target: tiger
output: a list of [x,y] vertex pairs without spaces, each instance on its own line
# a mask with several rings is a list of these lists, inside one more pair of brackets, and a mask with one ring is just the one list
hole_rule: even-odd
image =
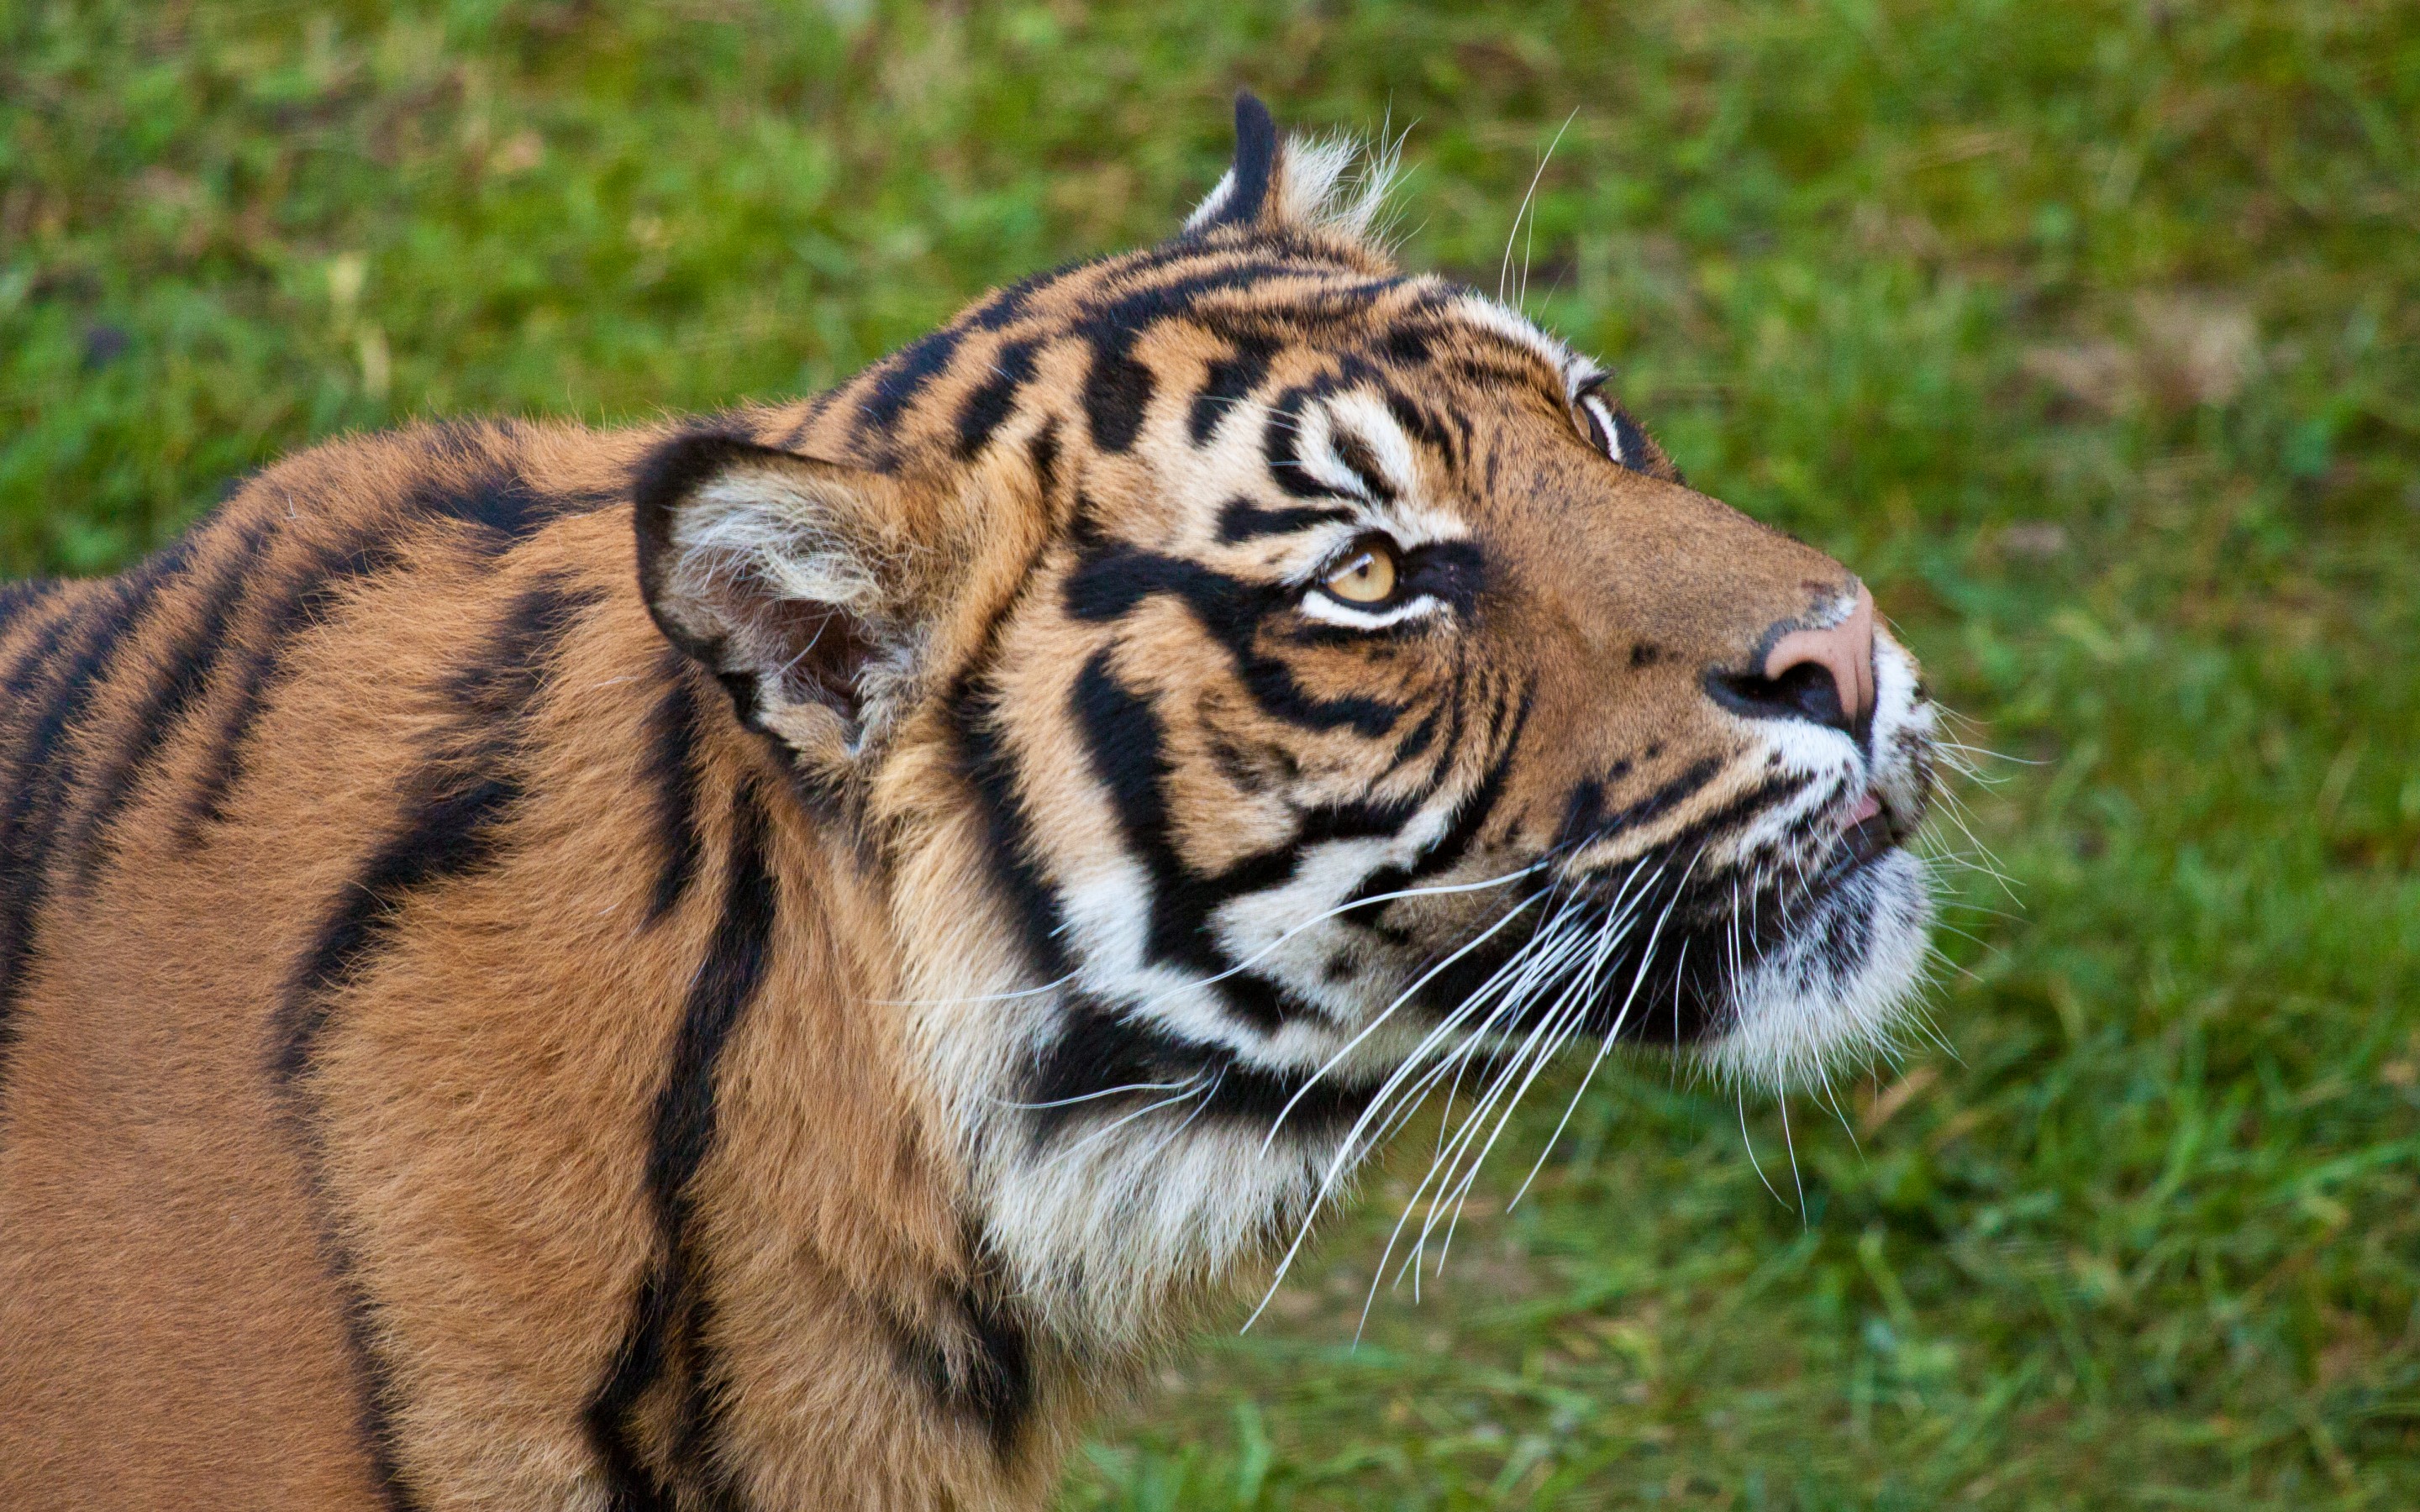
[[0,597],[0,1495],[8,1507],[1038,1508],[1088,1419],[1202,1319],[1270,1286],[1415,1109],[1467,1110],[1426,1193],[1450,1200],[1549,1062],[1660,1045],[1712,1075],[1788,1090],[1891,1044],[1926,974],[1930,885],[1914,840],[1934,786],[1934,705],[1861,579],[1822,552],[1690,488],[1596,363],[1463,282],[1403,271],[1380,230],[1385,153],[1280,130],[1248,92],[1226,173],[1169,240],[1026,278],[825,393],[614,430],[530,419],[453,420],[330,440],[266,467],[175,543],[116,578],[16,583]]

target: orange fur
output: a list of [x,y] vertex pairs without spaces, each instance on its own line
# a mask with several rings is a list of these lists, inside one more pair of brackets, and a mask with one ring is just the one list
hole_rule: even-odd
[[[1776,627],[1819,624],[1854,581],[1832,562],[1694,493],[1637,429],[1590,439],[1586,364],[1474,294],[1398,273],[1326,194],[1331,167],[1251,132],[1186,239],[1005,291],[832,393],[681,428],[457,423],[334,442],[268,469],[176,548],[123,578],[0,599],[0,1504],[20,1505],[1037,1507],[1082,1412],[1199,1305],[1267,1269],[1330,1193],[1450,1001],[1389,1024],[1429,969],[1516,918],[1498,976],[1557,942],[1555,920],[1489,887],[1548,868],[1606,911],[1650,864],[1690,929],[1739,928],[1687,890],[1702,864],[1814,918],[1849,794],[1876,791],[1899,839],[1922,808],[1930,757],[1912,670],[1857,766],[1840,736],[1709,698],[1710,678],[1754,679]],[[1321,540],[1391,539],[1427,597],[1383,625],[1318,594]],[[1605,948],[1566,1007],[1471,1029],[1458,1055],[1623,1031]],[[1745,979],[1706,984],[1669,965],[1673,1040],[1683,1002],[1788,1072],[1797,1030],[1753,1020]],[[1842,977],[1839,995],[1879,1014],[1898,987]],[[1862,1019],[1805,1054],[1881,1032]]]

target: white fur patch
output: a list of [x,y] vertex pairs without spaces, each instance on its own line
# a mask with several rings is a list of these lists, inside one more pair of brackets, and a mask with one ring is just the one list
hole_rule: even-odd
[[[1824,896],[1804,927],[1761,962],[1733,990],[1734,1026],[1701,1054],[1705,1062],[1725,1076],[1784,1092],[1821,1087],[1841,1067],[1894,1053],[1904,1010],[1921,980],[1931,919],[1931,905],[1922,862],[1905,851],[1893,850]],[[1860,937],[1865,948],[1849,956],[1841,942]]]
[[[1286,224],[1367,242],[1374,238],[1398,175],[1400,138],[1370,144],[1344,134],[1315,138],[1295,134],[1282,141],[1264,214]],[[1228,170],[1188,217],[1183,229],[1196,232],[1225,212],[1235,190],[1233,169]]]
[[1595,372],[1594,366],[1576,357],[1565,344],[1542,330],[1524,316],[1498,301],[1475,292],[1466,294],[1455,301],[1452,312],[1461,318],[1536,355],[1539,359],[1563,376],[1566,393]]

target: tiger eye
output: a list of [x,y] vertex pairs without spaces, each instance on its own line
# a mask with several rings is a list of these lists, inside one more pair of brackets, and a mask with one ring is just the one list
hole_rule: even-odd
[[1381,603],[1394,594],[1398,573],[1394,553],[1383,547],[1373,546],[1359,549],[1323,579],[1323,587],[1332,595],[1346,602],[1365,605]]

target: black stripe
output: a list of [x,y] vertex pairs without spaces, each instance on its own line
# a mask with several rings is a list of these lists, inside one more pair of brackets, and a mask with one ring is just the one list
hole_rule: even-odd
[[1218,537],[1222,544],[1238,544],[1264,536],[1291,533],[1323,524],[1349,522],[1355,517],[1349,510],[1334,507],[1293,507],[1267,510],[1242,497],[1223,503],[1218,514]]
[[[1014,760],[1003,740],[995,697],[987,688],[1003,633],[1022,604],[1048,546],[1038,548],[1019,576],[1020,586],[985,623],[974,652],[950,688],[945,704],[951,719],[959,770],[985,818],[985,845],[990,859],[990,875],[1014,915],[1031,964],[1045,981],[1058,981],[1071,970],[1061,935],[1065,922],[1035,856]],[[1036,436],[1037,443],[1047,438],[1051,455],[1036,461],[1037,469],[1055,470],[1057,443],[1055,421]]]
[[1458,696],[1461,678],[1458,667],[1454,694],[1432,707],[1412,731],[1399,741],[1388,764],[1388,773],[1398,771],[1427,751],[1434,741],[1441,720],[1453,699]]
[[795,452],[801,448],[817,424],[837,401],[843,390],[830,389],[802,400],[799,417],[774,443],[779,449]]
[[[4,1080],[17,1034],[13,1012],[23,988],[22,976],[31,964],[33,917],[39,905],[40,874],[29,862],[37,836],[30,820],[40,769],[24,759],[39,754],[39,718],[31,729],[7,731],[5,779],[7,808],[0,810],[0,1080]],[[80,618],[72,612],[60,614],[36,635],[0,688],[0,719],[27,707],[37,687],[55,670],[51,662]]]
[[541,691],[554,649],[579,613],[600,599],[602,591],[546,578],[520,594],[477,656],[449,675],[442,688],[465,717],[466,750],[446,751],[409,783],[401,824],[340,895],[287,995],[278,1071],[287,1080],[302,1073],[335,994],[352,983],[386,944],[410,896],[440,883],[485,871],[494,858],[497,832],[523,796],[523,782],[495,761],[509,748],[514,723],[526,718]]
[[582,1415],[587,1433],[606,1475],[609,1505],[636,1512],[675,1505],[675,1487],[646,1465],[630,1415],[643,1397],[666,1376],[676,1343],[686,1370],[682,1419],[675,1432],[676,1477],[712,1484],[715,1366],[707,1336],[710,1299],[696,1248],[693,1181],[714,1147],[717,1132],[716,1072],[731,1035],[760,989],[770,960],[778,906],[777,883],[766,860],[768,819],[753,783],[744,783],[735,792],[722,912],[685,999],[669,1065],[654,1110],[644,1180],[659,1230],[659,1253],[641,1282],[632,1315],[605,1381]]
[[[1443,874],[1459,865],[1478,840],[1508,787],[1512,766],[1531,705],[1525,696],[1512,710],[1511,724],[1480,783],[1458,807],[1446,833],[1410,866],[1384,866],[1365,876],[1337,911],[1338,916],[1388,933],[1388,927],[1379,922],[1379,911],[1366,906],[1369,900],[1405,889],[1417,882]],[[1440,777],[1450,763],[1465,728],[1457,706],[1439,765]],[[1507,703],[1497,702],[1491,722],[1501,719]]]
[[[1293,324],[1327,324],[1338,318],[1366,319],[1371,302],[1405,282],[1400,278],[1356,275],[1313,249],[1275,239],[1255,242],[1249,254],[1172,246],[1170,256],[1133,263],[1121,270],[1125,276],[1105,283],[1078,319],[1086,327],[1120,330],[1138,335],[1146,325],[1165,317],[1185,316],[1216,325],[1223,338],[1232,340],[1239,317]],[[1203,295],[1238,290],[1266,293],[1265,285],[1291,279],[1311,286],[1247,310],[1229,308],[1200,312],[1195,308]],[[1199,263],[1199,271],[1179,271],[1187,261]],[[1159,275],[1156,282],[1142,281],[1145,273]]]
[[1051,1137],[1075,1122],[1130,1114],[1139,1102],[1171,1095],[1164,1090],[1098,1097],[1105,1088],[1190,1082],[1211,1088],[1200,1101],[1172,1107],[1174,1117],[1223,1120],[1260,1124],[1271,1120],[1299,1095],[1284,1126],[1291,1138],[1324,1138],[1350,1125],[1376,1092],[1375,1085],[1357,1085],[1332,1074],[1315,1079],[1316,1072],[1261,1068],[1240,1060],[1223,1045],[1183,1040],[1080,995],[1070,995],[1060,1037],[1039,1056],[1029,1079],[1033,1154],[1047,1160]]
[[38,707],[32,701],[37,690],[59,670],[54,660],[68,634],[81,624],[82,604],[61,609],[31,629],[0,680],[0,692],[7,696],[0,703],[0,735],[11,743],[0,754],[13,760],[13,743],[23,737],[15,721],[28,717],[39,717]]
[[[79,779],[76,742],[80,725],[109,676],[121,643],[146,618],[161,586],[179,574],[191,550],[190,539],[168,548],[46,629],[10,679],[9,703],[39,710],[24,727],[10,733],[5,787],[0,787],[0,1075],[4,1071],[18,1030],[14,1021],[33,965],[40,918],[51,890],[50,867],[64,830],[65,812]],[[79,632],[65,662],[51,666],[51,658],[66,648],[70,629]]]
[[0,583],[0,634],[4,634],[23,612],[51,596],[60,587],[57,579],[40,579]]
[[316,1041],[326,1026],[335,994],[359,980],[391,939],[410,897],[449,880],[476,874],[494,863],[501,828],[524,794],[519,779],[497,773],[460,774],[434,767],[421,777],[395,833],[343,888],[291,981],[281,1012],[275,1071],[281,1082],[290,1084],[307,1072]]
[[[1768,779],[1730,798],[1690,823],[1663,843],[1666,849],[1676,852],[1696,842],[1705,842],[1803,790],[1806,779],[1784,777]],[[1610,831],[1600,831],[1596,839]]]
[[478,529],[495,546],[526,538],[555,513],[555,501],[536,490],[517,468],[490,460],[463,481],[425,479],[413,492],[407,506],[414,513],[457,520]]
[[1511,718],[1502,737],[1502,743],[1479,788],[1463,805],[1446,834],[1421,858],[1412,872],[1415,878],[1439,875],[1459,864],[1475,843],[1501,800],[1532,705],[1525,693],[1516,697],[1508,693],[1497,707],[1491,723],[1502,726],[1508,712]]
[[453,466],[449,471],[427,470],[422,473],[405,502],[406,513],[417,517],[450,520],[473,527],[478,547],[489,553],[499,552],[532,536],[556,519],[624,501],[628,495],[615,486],[561,494],[540,489],[522,469],[520,451],[526,440],[520,422],[504,421],[446,421],[413,433],[427,439],[431,451]]
[[1058,489],[1060,455],[1059,420],[1054,416],[1043,423],[1028,443],[1029,461],[1034,472],[1037,494],[1047,510],[1053,506]]
[[694,1273],[687,1290],[689,1304],[681,1331],[685,1343],[682,1391],[674,1424],[671,1460],[684,1472],[691,1492],[690,1504],[706,1512],[743,1512],[743,1504],[729,1468],[721,1462],[720,1443],[724,1431],[730,1382],[721,1356],[710,1346],[716,1333],[713,1300],[705,1276]]
[[1424,320],[1393,324],[1377,344],[1377,349],[1388,361],[1402,366],[1416,367],[1427,364],[1434,347],[1444,333],[1437,323]]
[[[1294,276],[1333,280],[1338,270],[1333,264],[1305,264],[1258,257],[1237,260],[1216,259],[1203,270],[1137,287],[1122,283],[1109,298],[1085,308],[1070,321],[1070,332],[1088,343],[1093,356],[1085,385],[1085,401],[1094,439],[1105,451],[1122,452],[1133,445],[1153,393],[1154,375],[1130,356],[1135,346],[1152,326],[1165,319],[1198,318],[1196,307],[1204,295],[1260,285],[1271,279]],[[1367,278],[1352,285],[1327,287],[1321,292],[1330,300],[1360,307],[1398,281]],[[1290,305],[1286,313],[1303,318],[1316,317],[1316,310]]]
[[[434,769],[425,774],[395,833],[341,891],[289,983],[278,1012],[271,1069],[299,1133],[312,1185],[324,1208],[327,1199],[316,1105],[308,1081],[318,1039],[328,1026],[335,995],[361,979],[392,939],[410,897],[451,880],[475,875],[494,863],[500,829],[521,796],[520,782],[503,776],[444,775]],[[376,1345],[374,1305],[350,1279],[354,1266],[332,1219],[322,1218],[321,1249],[344,1301],[349,1346],[360,1381],[362,1431],[379,1494],[392,1512],[410,1512],[420,1504],[400,1464],[394,1421],[402,1404]]]
[[1301,413],[1312,395],[1312,389],[1298,384],[1281,393],[1264,422],[1263,443],[1264,462],[1273,479],[1289,494],[1298,497],[1341,497],[1341,491],[1312,477],[1301,465],[1296,450]]
[[326,619],[352,585],[396,569],[403,560],[401,536],[416,518],[446,519],[469,526],[483,554],[499,554],[562,516],[606,506],[620,496],[612,490],[560,496],[536,490],[513,458],[496,450],[518,442],[513,425],[460,422],[433,426],[421,433],[434,451],[465,470],[458,475],[426,477],[414,487],[403,514],[366,523],[344,522],[340,538],[321,545],[284,586],[285,595],[253,632],[233,674],[238,686],[212,735],[177,833],[179,845],[189,851],[198,845],[203,829],[223,820],[227,798],[243,779],[245,751],[253,728],[287,671],[286,659],[292,642]]
[[645,918],[651,925],[668,915],[687,893],[696,874],[702,849],[695,810],[701,776],[695,748],[698,711],[689,657],[668,646],[659,657],[658,671],[665,687],[647,718],[642,777],[652,796],[653,816],[660,864]]
[[1099,449],[1115,454],[1130,450],[1139,435],[1155,391],[1155,379],[1150,368],[1133,359],[1129,349],[1139,329],[1130,325],[1090,329],[1093,353],[1084,386],[1083,400],[1092,439]]
[[776,882],[766,862],[768,819],[753,787],[743,785],[734,795],[731,841],[723,905],[704,963],[690,987],[672,1062],[657,1105],[647,1172],[648,1186],[661,1214],[675,1217],[685,1211],[686,1191],[712,1147],[716,1122],[713,1074],[728,1038],[758,989],[770,957],[777,907]]
[[988,443],[992,436],[1014,411],[1016,398],[1034,373],[1037,342],[1027,340],[1007,343],[993,359],[986,379],[965,398],[956,418],[955,455],[962,461],[971,458]]
[[582,1413],[582,1425],[604,1476],[608,1512],[673,1512],[673,1494],[647,1464],[628,1419],[647,1390],[664,1377],[674,1325],[675,1280],[667,1265],[654,1262],[644,1272],[630,1319],[608,1368],[606,1380]]
[[1091,551],[1066,578],[1062,593],[1068,616],[1086,623],[1103,623],[1123,617],[1154,594],[1171,594],[1186,603],[1197,620],[1232,656],[1239,677],[1262,711],[1278,719],[1318,732],[1348,727],[1368,739],[1389,733],[1406,711],[1400,705],[1359,693],[1324,699],[1302,687],[1287,662],[1260,651],[1257,633],[1263,618],[1288,601],[1291,590],[1282,584],[1259,584],[1217,573],[1196,563],[1109,544]]
[[167,673],[156,679],[126,722],[127,734],[87,784],[93,796],[74,825],[69,848],[76,859],[76,887],[87,892],[116,848],[108,827],[142,785],[159,750],[208,687],[225,645],[230,620],[239,608],[271,534],[271,521],[261,517],[243,529],[214,569],[198,603],[192,608],[188,628],[152,657]]
[[983,298],[961,316],[961,322],[975,330],[995,331],[1013,323],[1025,314],[1031,296],[1046,285],[1096,265],[1095,260],[1076,263],[1029,275]]
[[189,851],[199,844],[202,829],[224,819],[226,799],[242,778],[245,748],[252,731],[286,671],[285,658],[290,642],[321,624],[350,585],[393,569],[401,560],[400,549],[384,531],[322,548],[304,567],[281,586],[283,594],[256,628],[232,673],[238,689],[221,715],[203,755],[194,790],[187,796],[177,837],[180,846]]
[[1208,942],[1173,903],[1173,895],[1196,880],[1175,848],[1162,787],[1170,773],[1163,727],[1152,704],[1125,687],[1111,671],[1107,649],[1095,652],[1083,666],[1070,692],[1070,711],[1095,776],[1106,790],[1128,851],[1151,873],[1152,892],[1138,903],[1148,912],[1147,951],[1154,960],[1178,961],[1212,971],[1219,968]]
[[1394,837],[1419,810],[1416,799],[1323,806],[1301,816],[1295,837],[1282,845],[1245,856],[1213,874],[1196,870],[1178,853],[1163,789],[1171,772],[1165,747],[1165,731],[1153,705],[1119,683],[1106,650],[1095,653],[1080,671],[1070,694],[1071,713],[1095,774],[1109,795],[1127,850],[1149,872],[1150,891],[1139,903],[1147,914],[1146,950],[1150,960],[1222,977],[1211,989],[1236,1013],[1264,1032],[1272,1032],[1302,1011],[1279,984],[1255,972],[1228,973],[1234,964],[1212,939],[1209,925],[1218,909],[1238,897],[1280,886],[1294,874],[1305,851],[1334,841]]
[[1205,445],[1227,409],[1246,401],[1265,378],[1278,343],[1264,336],[1230,336],[1231,354],[1209,363],[1203,386],[1193,398],[1188,414],[1188,435],[1194,446]]
[[[954,1288],[944,1300],[950,1319],[946,1338],[896,1316],[887,1319],[901,1364],[923,1382],[945,1411],[982,1427],[999,1457],[1010,1457],[1034,1407],[1035,1386],[1031,1338],[1020,1312],[989,1285],[981,1281]],[[978,1240],[970,1245],[981,1253]]]
[[1416,441],[1440,453],[1451,467],[1460,468],[1460,459],[1448,428],[1432,417],[1423,405],[1390,383],[1384,386],[1384,395],[1390,416],[1403,430]]
[[[1708,784],[1726,765],[1721,758],[1708,756],[1652,792],[1611,814],[1590,813],[1575,808],[1566,818],[1568,843],[1582,844],[1605,840],[1660,818]],[[1585,828],[1570,828],[1575,824],[1585,825]]]
[[1356,431],[1341,424],[1331,427],[1331,446],[1336,455],[1358,479],[1365,493],[1380,502],[1390,503],[1396,500],[1396,489],[1386,476],[1367,440]]
[[1559,373],[1548,365],[1544,356],[1503,338],[1503,347],[1528,360],[1524,365],[1504,365],[1467,356],[1454,356],[1440,364],[1449,375],[1482,390],[1536,388],[1549,391],[1559,408],[1563,401]]
[[452,672],[443,689],[452,702],[473,715],[501,721],[526,714],[543,687],[553,656],[581,616],[605,600],[607,592],[598,584],[577,581],[566,575],[551,573],[536,578],[518,591],[473,657]]
[[974,1344],[973,1355],[956,1396],[985,1427],[996,1452],[1004,1457],[1014,1449],[1020,1428],[1032,1411],[1034,1386],[1029,1337],[1016,1310],[987,1289],[968,1288],[958,1299],[958,1308]]
[[887,437],[908,404],[937,376],[947,367],[965,333],[960,327],[946,327],[915,341],[879,364],[873,374],[869,392],[858,409],[861,424],[877,435]]
[[1036,858],[1014,761],[1001,735],[997,709],[974,674],[961,681],[951,701],[957,733],[962,773],[978,798],[985,822],[985,845],[991,860],[990,873],[1016,917],[1030,963],[1045,981],[1056,982],[1073,969],[1063,937],[1063,915]]
[[[360,979],[393,937],[406,900],[444,881],[472,876],[495,863],[496,832],[520,798],[520,783],[505,777],[442,777],[431,768],[393,835],[337,897],[280,1003],[271,1070],[300,1129],[312,1184],[325,1202],[316,1104],[306,1080],[337,992]],[[332,1221],[323,1218],[319,1245],[344,1299],[346,1336],[361,1383],[361,1429],[377,1491],[393,1512],[410,1512],[419,1505],[396,1448],[395,1416],[402,1404],[376,1347],[374,1307],[351,1279],[354,1265]]]
[[[524,783],[508,766],[519,731],[542,691],[554,643],[591,597],[551,578],[520,594],[478,655],[449,675],[439,689],[455,701],[458,725],[438,738],[427,764],[405,782],[405,799],[395,829],[337,894],[289,980],[279,1005],[270,1068],[298,1134],[311,1185],[323,1209],[329,1204],[310,1076],[319,1039],[327,1030],[337,996],[364,979],[393,942],[411,900],[446,884],[490,872],[500,856],[503,831],[525,798]],[[394,1423],[402,1404],[376,1345],[375,1304],[351,1280],[353,1264],[332,1216],[321,1219],[320,1247],[344,1301],[349,1343],[360,1382],[362,1429],[379,1494],[394,1512],[410,1512],[420,1504],[401,1466]]]

